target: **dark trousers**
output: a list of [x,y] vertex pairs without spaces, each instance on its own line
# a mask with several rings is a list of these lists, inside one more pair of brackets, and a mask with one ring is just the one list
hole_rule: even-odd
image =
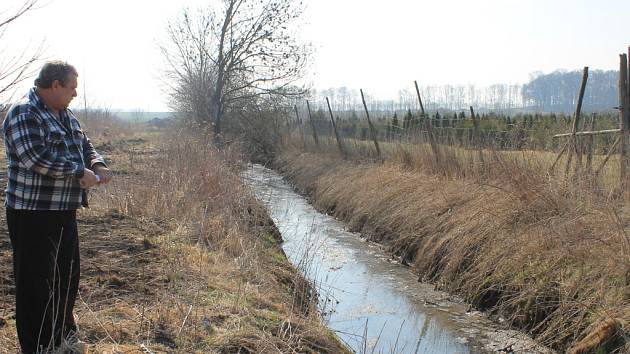
[[19,341],[23,352],[27,354],[45,352],[59,347],[63,339],[77,330],[72,313],[78,289],[80,270],[78,237],[76,219],[76,211],[43,211],[17,210],[6,207],[7,223],[13,251],[13,259],[16,294],[16,324]]

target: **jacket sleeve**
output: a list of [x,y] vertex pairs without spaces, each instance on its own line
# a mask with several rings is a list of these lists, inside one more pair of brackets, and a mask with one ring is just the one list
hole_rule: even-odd
[[101,164],[106,167],[107,167],[106,163],[101,155],[97,153],[93,145],[87,135],[83,134],[83,138],[82,145],[84,161],[85,165],[93,169],[95,164]]
[[69,160],[52,152],[49,145],[45,144],[45,132],[41,129],[39,120],[35,114],[27,111],[8,118],[9,120],[6,125],[5,136],[9,144],[13,146],[20,163],[26,168],[39,174],[55,178],[65,178],[74,177],[79,178],[83,176],[84,170],[83,165]]

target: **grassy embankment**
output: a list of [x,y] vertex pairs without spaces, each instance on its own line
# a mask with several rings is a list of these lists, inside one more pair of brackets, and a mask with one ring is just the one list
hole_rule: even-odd
[[301,142],[286,145],[275,163],[303,191],[309,193],[317,207],[349,223],[352,230],[361,232],[371,239],[385,244],[417,273],[420,280],[434,282],[444,289],[460,294],[475,307],[507,319],[508,323],[531,334],[542,343],[564,352],[572,349],[574,353],[619,351],[630,352],[630,345],[624,341],[630,328],[630,210],[627,206],[628,198],[608,193],[605,184],[586,177],[575,180],[564,178],[564,162],[557,168],[563,172],[551,177],[546,172],[552,160],[537,153],[484,153],[485,167],[481,167],[477,151],[449,148],[442,149],[441,164],[436,164],[428,146],[385,147],[387,157],[384,163],[376,163],[356,155],[345,160],[334,151],[335,145],[329,144],[316,151],[311,147],[305,151]]
[[[184,135],[135,133],[119,127],[87,122],[86,127],[98,150],[108,159],[116,177],[111,185],[97,188],[91,192],[91,208],[78,213],[81,243],[82,279],[76,309],[81,339],[90,344],[90,351],[101,353],[181,353],[344,352],[336,338],[320,323],[308,284],[287,261],[279,245],[279,235],[263,209],[255,201],[240,180],[239,173],[243,167],[240,157],[234,150],[216,151],[208,141]],[[0,253],[0,353],[12,353],[18,351],[13,310],[13,289],[9,244],[2,210]],[[3,186],[7,174],[3,171]]]

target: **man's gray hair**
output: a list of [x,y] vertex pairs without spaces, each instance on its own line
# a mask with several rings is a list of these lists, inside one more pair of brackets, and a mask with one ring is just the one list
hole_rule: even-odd
[[46,89],[52,87],[52,83],[57,79],[61,85],[65,87],[71,76],[78,76],[78,73],[75,67],[63,61],[50,61],[45,63],[41,69],[38,77],[33,84],[39,88]]

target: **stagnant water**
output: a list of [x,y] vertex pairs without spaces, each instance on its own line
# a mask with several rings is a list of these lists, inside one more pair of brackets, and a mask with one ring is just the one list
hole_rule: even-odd
[[283,248],[290,261],[297,267],[316,285],[320,298],[320,307],[326,324],[353,350],[359,353],[495,353],[502,349],[511,349],[519,353],[548,353],[520,333],[503,329],[476,311],[469,312],[464,304],[445,293],[434,290],[433,286],[419,282],[409,268],[394,262],[380,246],[366,241],[357,234],[345,231],[343,223],[314,209],[305,198],[296,193],[277,173],[259,165],[252,165],[243,176],[260,201],[264,203],[284,239]]

